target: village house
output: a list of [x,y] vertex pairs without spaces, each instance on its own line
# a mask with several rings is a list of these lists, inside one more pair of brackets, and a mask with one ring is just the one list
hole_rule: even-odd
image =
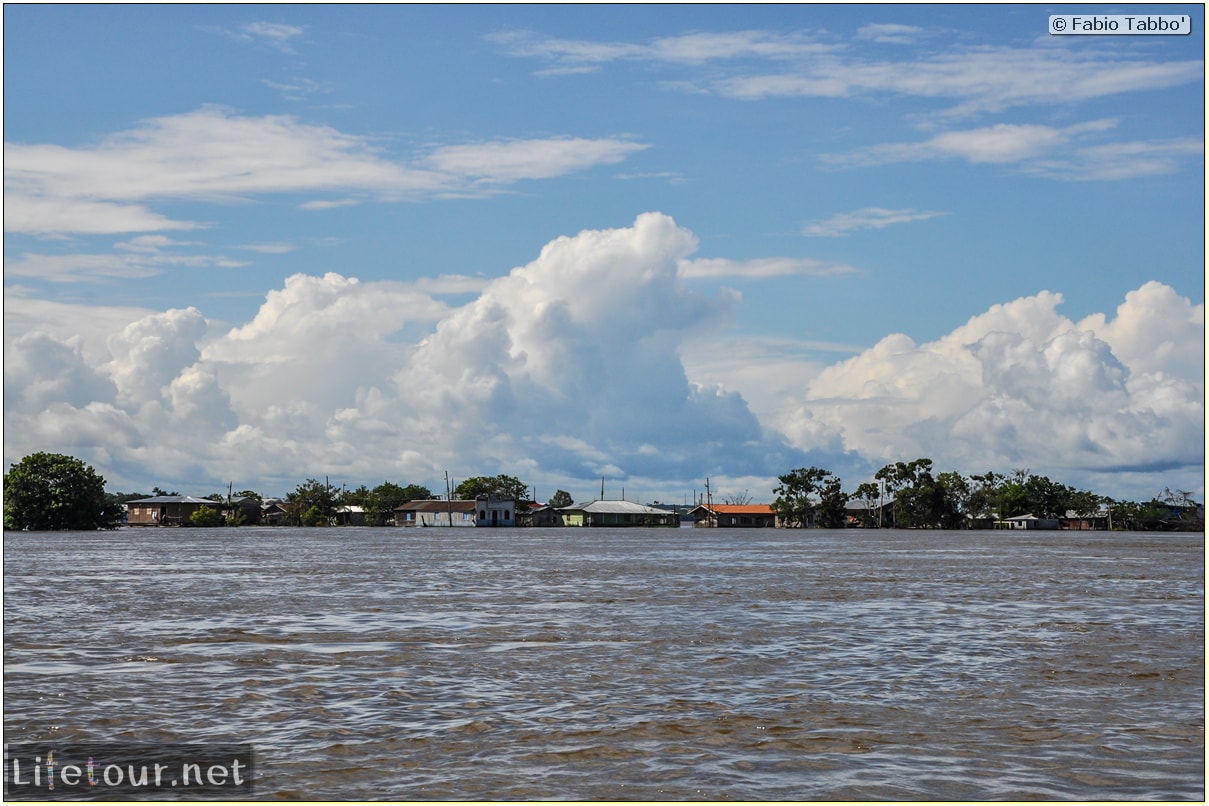
[[480,496],[472,500],[447,500],[435,499],[410,501],[394,509],[395,525],[405,527],[426,527],[430,526],[453,527],[510,527],[516,525],[514,500],[496,498],[492,496]]
[[1002,519],[995,522],[995,529],[1004,530],[1056,530],[1060,528],[1059,519],[1040,518],[1030,513]]
[[679,517],[676,512],[622,500],[612,500],[608,501],[594,500],[583,504],[578,503],[560,509],[563,525],[584,527],[597,526],[644,526],[679,527]]
[[547,505],[537,505],[532,508],[530,512],[530,522],[532,526],[539,527],[558,527],[566,525],[564,522],[562,511],[558,508]]
[[222,502],[209,499],[178,495],[162,495],[126,502],[127,526],[178,526],[189,523],[191,515],[204,507],[213,509],[220,514],[224,506]]
[[770,504],[701,504],[689,511],[694,527],[719,528],[771,528],[777,525],[776,513]]

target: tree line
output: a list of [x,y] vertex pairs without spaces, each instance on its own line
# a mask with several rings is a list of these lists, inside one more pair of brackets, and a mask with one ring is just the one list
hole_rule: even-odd
[[[1190,492],[1166,490],[1146,503],[1117,500],[1063,484],[1025,469],[965,476],[955,471],[934,473],[931,458],[887,464],[875,474],[874,481],[862,483],[852,492],[844,492],[841,477],[821,467],[799,468],[778,477],[772,505],[782,524],[792,527],[843,528],[854,513],[863,527],[962,529],[976,519],[1002,519],[1028,514],[1049,519],[1072,513],[1083,518],[1107,515],[1113,528],[1148,530],[1164,528],[1204,529]],[[4,528],[21,530],[85,530],[119,527],[127,501],[174,493],[155,487],[151,493],[106,493],[103,478],[77,458],[60,454],[34,453],[14,465],[4,476]],[[335,524],[343,507],[361,507],[367,525],[382,526],[392,522],[394,509],[408,501],[440,498],[424,485],[384,482],[371,489],[364,485],[352,489],[309,478],[284,497],[286,524],[312,526]],[[447,491],[453,499],[470,500],[482,495],[515,500],[518,514],[529,511],[531,487],[515,476],[502,475],[469,477]],[[263,497],[253,490],[228,491],[205,496],[217,502],[254,501],[253,507],[201,508],[191,520],[197,526],[240,525],[257,523]],[[546,503],[557,508],[572,505],[572,496],[560,488]],[[745,491],[731,503],[750,503],[751,495]],[[1172,511],[1182,513],[1173,523]]]
[[[954,529],[969,528],[975,520],[998,520],[1030,514],[1042,519],[1057,519],[1072,514],[1081,518],[1106,517],[1115,529],[1184,528],[1202,530],[1203,518],[1196,515],[1197,505],[1190,492],[1165,490],[1147,503],[1118,500],[1031,473],[1028,469],[1014,469],[1009,475],[994,471],[967,476],[955,471],[933,473],[933,461],[927,457],[910,461],[889,463],[876,472],[874,481],[860,484],[852,493],[844,493],[840,477],[825,469],[814,467],[797,469],[780,476],[772,507],[785,525],[804,527],[841,528],[847,525],[855,501],[860,525],[870,527]],[[1173,510],[1181,514],[1173,520]]]

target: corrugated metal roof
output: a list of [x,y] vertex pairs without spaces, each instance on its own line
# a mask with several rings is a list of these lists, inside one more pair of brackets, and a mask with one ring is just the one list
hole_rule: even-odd
[[581,511],[600,514],[637,514],[670,515],[669,511],[622,500],[598,501],[594,500],[586,503],[577,503],[561,509],[564,511]]
[[212,499],[177,495],[166,495],[134,500],[126,502],[128,504],[157,504],[180,503],[201,503],[215,505],[221,505],[223,502],[216,501]]
[[432,500],[421,500],[408,502],[395,508],[395,511],[440,512],[454,511],[459,512],[475,512],[477,502],[473,500],[455,500],[449,501],[437,499]]

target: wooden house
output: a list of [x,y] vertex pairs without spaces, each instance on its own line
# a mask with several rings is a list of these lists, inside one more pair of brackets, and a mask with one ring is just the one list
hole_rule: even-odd
[[721,528],[771,528],[777,526],[777,515],[770,504],[746,504],[742,505],[726,504],[701,504],[689,511],[694,527]]
[[406,527],[510,527],[516,525],[515,502],[511,499],[502,499],[491,496],[481,496],[471,500],[448,500],[434,499],[411,501],[394,508],[395,525]]
[[221,513],[224,508],[224,503],[209,499],[178,495],[164,495],[129,501],[126,505],[128,526],[172,526],[189,525],[191,515],[204,507],[213,509]]

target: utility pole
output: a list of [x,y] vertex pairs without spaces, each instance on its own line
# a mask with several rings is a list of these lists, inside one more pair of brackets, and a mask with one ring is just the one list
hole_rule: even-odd
[[448,526],[452,528],[452,508],[449,475],[447,469],[445,472],[445,477],[446,489]]

